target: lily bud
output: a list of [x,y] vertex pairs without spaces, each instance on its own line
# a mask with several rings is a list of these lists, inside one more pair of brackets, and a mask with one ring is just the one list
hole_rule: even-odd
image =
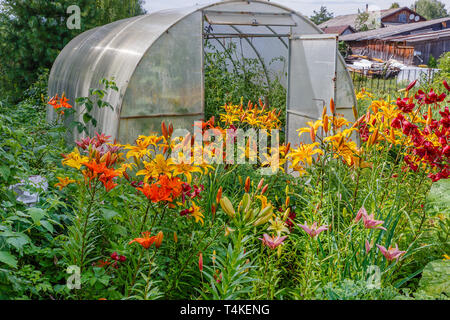
[[290,197],[288,196],[287,195],[285,202],[286,209],[289,205],[290,201]]
[[335,114],[335,103],[333,98],[331,98],[330,101],[330,110],[333,115]]
[[166,125],[164,121],[162,121],[161,126],[162,135],[167,139],[168,139],[168,133]]
[[413,81],[407,86],[406,91],[410,91],[416,84],[417,83],[417,79]]
[[222,208],[225,212],[230,218],[234,218],[235,214],[235,211],[230,200],[226,197],[222,197],[220,201],[220,204]]
[[291,145],[290,141],[286,146],[286,149],[285,153],[287,154],[289,152]]
[[220,203],[220,200],[222,196],[222,187],[220,187],[217,193],[216,198],[216,202],[217,204]]
[[290,212],[290,208],[287,208],[283,215],[282,220],[285,221],[286,221],[288,217]]
[[267,191],[268,187],[268,184],[266,184],[263,188],[261,192],[261,195],[265,195],[263,194]]
[[370,122],[370,110],[368,110],[366,114],[366,117],[365,122],[368,123]]
[[323,118],[323,129],[326,134],[328,131],[328,117],[326,114]]
[[257,190],[258,190],[262,187],[264,180],[264,178],[261,178],[261,179],[257,186]]
[[450,86],[445,79],[444,81],[443,79],[443,84],[445,88],[449,91],[450,91]]
[[171,136],[173,132],[173,126],[171,122],[169,125],[169,136]]
[[353,104],[352,109],[355,120],[358,119],[358,113],[357,109]]
[[374,144],[375,144],[376,140],[377,142],[378,136],[378,128],[376,128],[369,138],[368,141],[368,145],[369,147]]
[[216,208],[215,204],[212,204],[211,207],[211,211],[214,218],[216,212]]
[[154,243],[155,247],[158,248],[161,246],[163,239],[164,235],[163,237],[163,232],[161,231],[156,235],[156,239]]
[[203,257],[201,251],[199,254],[199,259],[198,263],[200,272],[204,271],[203,270]]
[[312,142],[314,143],[315,141],[315,132],[313,127],[311,127],[310,130],[310,137]]
[[322,118],[323,120],[326,115],[327,111],[327,107],[325,105],[322,112]]
[[177,233],[175,231],[173,234],[174,242],[177,243],[178,241]]
[[245,187],[244,185],[245,189],[245,193],[246,191],[248,194],[250,187],[250,179],[248,176],[245,181]]
[[432,114],[431,105],[429,105],[428,108],[427,119],[426,124],[428,127],[431,123],[432,119]]
[[245,213],[249,210],[251,203],[250,195],[247,193],[245,193],[242,199],[242,204],[243,212]]
[[253,224],[254,226],[258,226],[263,224],[270,220],[273,214],[273,209],[271,205],[270,205],[266,207],[260,212],[259,217]]

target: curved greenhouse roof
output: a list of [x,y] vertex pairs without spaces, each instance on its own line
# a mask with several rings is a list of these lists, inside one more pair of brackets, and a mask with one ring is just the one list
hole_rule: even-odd
[[[352,118],[351,108],[355,103],[352,83],[342,58],[337,52],[336,44],[337,36],[325,34],[310,21],[299,13],[282,6],[266,1],[253,1],[231,0],[206,5],[166,10],[122,20],[87,31],[73,39],[62,51],[52,67],[49,82],[49,96],[64,93],[72,103],[78,97],[88,97],[90,88],[98,88],[100,79],[115,79],[119,92],[109,92],[105,98],[114,108],[95,108],[91,113],[97,121],[97,127],[88,127],[90,136],[96,131],[109,135],[123,143],[131,142],[139,135],[159,130],[162,120],[171,121],[175,127],[191,128],[195,120],[204,119],[204,39],[210,39],[217,50],[224,50],[226,44],[232,41],[240,46],[241,54],[259,60],[265,72],[266,82],[270,86],[272,72],[284,74],[287,90],[287,135],[293,139],[296,133],[292,128],[302,126],[305,122],[319,117],[324,103],[334,97],[338,110]],[[278,56],[284,56],[288,61],[288,66],[278,63],[268,63]],[[47,117],[50,122],[56,119],[56,113],[49,107]],[[77,110],[76,118],[81,119],[83,111]],[[81,136],[75,132],[73,139]]]

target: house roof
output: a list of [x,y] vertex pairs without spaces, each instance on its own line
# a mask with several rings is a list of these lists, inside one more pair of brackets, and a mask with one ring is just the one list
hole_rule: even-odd
[[450,28],[446,29],[434,31],[400,36],[396,36],[384,38],[383,40],[399,42],[403,42],[404,41],[408,43],[417,42],[446,39],[450,38]]
[[404,33],[413,32],[417,30],[424,29],[428,27],[433,27],[433,26],[442,24],[443,22],[447,22],[450,28],[450,17],[445,17],[447,18],[442,18],[433,20],[400,25],[392,26],[361,32],[345,35],[340,37],[340,40],[345,41],[358,41],[376,39],[384,39],[393,36],[401,35]]
[[343,32],[349,28],[353,33],[357,31],[351,26],[349,25],[344,25],[342,26],[332,26],[324,28],[322,28],[322,31],[329,34],[337,34],[341,35]]
[[[349,25],[353,27],[354,28],[356,28],[356,19],[358,16],[358,14],[349,14],[347,15],[341,15],[320,24],[319,27],[323,29],[324,28],[334,26],[340,26]],[[381,19],[385,18],[397,12],[405,9],[414,12],[414,11],[407,7],[402,7],[400,8],[394,8],[381,10],[380,13]],[[378,11],[369,11],[369,13],[373,15],[378,13]],[[417,13],[414,14],[418,15]]]

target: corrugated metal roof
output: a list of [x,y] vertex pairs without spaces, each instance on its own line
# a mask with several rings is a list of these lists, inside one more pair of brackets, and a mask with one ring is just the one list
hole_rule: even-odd
[[409,43],[412,42],[418,42],[430,40],[437,40],[445,38],[450,38],[450,28],[448,29],[447,29],[435,31],[423,33],[409,35],[403,36],[396,36],[392,37],[384,38],[384,40],[389,41],[394,41],[396,42],[405,41]]
[[407,32],[411,32],[415,30],[441,24],[443,22],[449,23],[448,27],[450,27],[450,17],[438,19],[433,20],[393,26],[356,33],[342,36],[339,40],[346,41],[356,41],[376,39],[384,39],[388,37],[398,35]]

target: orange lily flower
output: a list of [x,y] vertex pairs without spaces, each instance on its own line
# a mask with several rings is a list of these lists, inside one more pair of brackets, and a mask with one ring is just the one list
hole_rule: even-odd
[[[151,233],[148,231],[142,232],[143,236],[144,237],[140,238],[136,238],[129,242],[129,244],[131,244],[135,242],[139,243],[140,245],[146,249],[148,249],[151,245],[157,241],[157,236],[150,236]],[[161,240],[162,242],[162,239]]]
[[59,181],[59,183],[57,183],[53,186],[60,188],[58,189],[61,190],[65,187],[71,183],[77,182],[76,181],[69,178],[70,177],[60,178],[62,177],[57,177],[57,178]]

